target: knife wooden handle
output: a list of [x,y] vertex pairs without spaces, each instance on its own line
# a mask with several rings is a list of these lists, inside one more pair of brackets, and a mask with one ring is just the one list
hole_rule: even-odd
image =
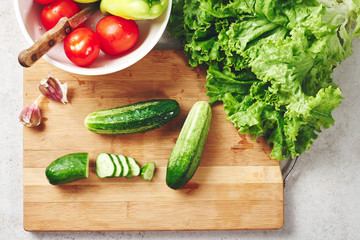
[[18,60],[20,64],[24,67],[29,67],[31,66],[54,46],[58,43],[62,41],[66,36],[68,34],[73,30],[71,26],[68,18],[64,17],[59,20],[59,22],[54,27],[45,33],[30,47],[20,52],[18,56]]

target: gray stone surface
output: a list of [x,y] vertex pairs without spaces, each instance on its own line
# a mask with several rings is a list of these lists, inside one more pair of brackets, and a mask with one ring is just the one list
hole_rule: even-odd
[[[62,232],[32,233],[23,230],[22,221],[22,146],[22,127],[18,121],[18,115],[22,108],[22,69],[17,62],[17,53],[27,46],[16,21],[13,9],[13,1],[7,0],[0,0],[1,5],[0,12],[0,72],[1,76],[0,93],[0,151],[1,155],[0,166],[0,239],[133,239],[264,239],[360,239],[360,175],[360,120],[360,95],[360,40],[354,40],[354,54],[341,64],[336,70],[334,76],[335,80],[341,87],[344,99],[340,107],[334,111],[335,125],[321,133],[310,150],[302,155],[294,173],[289,179],[285,193],[285,223],[283,229],[277,230],[237,231],[143,232]],[[165,35],[157,47],[162,48],[178,47],[169,36]]]

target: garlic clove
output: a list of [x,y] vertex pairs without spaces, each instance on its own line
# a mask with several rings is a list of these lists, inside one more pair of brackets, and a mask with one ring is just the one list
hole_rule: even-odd
[[67,83],[62,84],[59,80],[51,76],[50,72],[49,75],[45,78],[40,81],[39,88],[40,92],[46,97],[55,101],[57,101],[63,103],[68,103],[67,96]]
[[34,127],[38,126],[41,122],[41,114],[40,109],[38,106],[37,100],[25,108],[24,108],[20,114],[19,119],[22,124],[27,127]]

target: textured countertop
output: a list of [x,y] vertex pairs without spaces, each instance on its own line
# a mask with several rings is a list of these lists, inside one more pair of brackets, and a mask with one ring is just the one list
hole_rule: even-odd
[[[354,54],[345,61],[335,70],[334,77],[336,83],[340,85],[344,98],[341,105],[333,113],[336,122],[334,126],[320,134],[310,150],[301,156],[294,172],[288,180],[284,195],[285,213],[285,223],[283,229],[277,230],[237,231],[143,232],[64,232],[31,233],[23,230],[22,221],[23,190],[22,185],[22,126],[18,121],[18,116],[22,108],[22,69],[17,61],[17,56],[20,51],[28,46],[23,37],[17,24],[13,7],[13,1],[7,0],[0,0],[1,5],[0,12],[0,71],[1,75],[0,94],[0,151],[1,155],[0,166],[0,239],[125,239],[273,239],[359,239],[360,235],[360,145],[360,93],[360,40],[354,40]],[[166,33],[156,47],[165,49],[179,47]]]

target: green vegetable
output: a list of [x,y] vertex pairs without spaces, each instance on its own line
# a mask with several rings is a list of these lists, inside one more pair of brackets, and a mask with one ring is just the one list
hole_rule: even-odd
[[180,109],[177,101],[169,99],[162,99],[158,100],[154,99],[125,106],[104,110],[94,112],[88,115],[85,120],[85,126],[91,131],[101,134],[123,134],[140,133],[161,127],[176,117],[179,113]]
[[156,166],[157,165],[153,162],[149,162],[147,163],[142,167],[141,172],[141,176],[143,179],[147,181],[151,181],[153,178],[155,172]]
[[190,111],[180,132],[179,136],[170,156],[168,160],[166,178],[166,182],[169,187],[173,189],[177,189],[183,187],[194,175],[199,165],[210,126],[211,118],[211,108],[208,102],[200,101],[195,103]]
[[95,169],[96,173],[99,178],[105,178],[114,177],[116,172],[116,166],[110,154],[105,153],[101,153],[97,156],[95,164]]
[[130,169],[128,161],[126,157],[122,155],[118,155],[120,162],[121,163],[123,167],[122,174],[121,176],[125,177],[129,175],[130,173]]
[[101,153],[97,156],[95,170],[99,178],[106,178],[119,177],[123,176],[128,178],[132,178],[136,176],[140,175],[141,168],[134,158],[130,157],[126,157],[122,155],[109,154],[105,153]]
[[139,176],[141,171],[141,168],[135,159],[131,157],[127,157],[128,162],[130,170],[128,176],[127,174],[126,178],[132,178],[136,176]]
[[335,67],[352,53],[352,38],[360,36],[360,1],[312,0],[235,0],[231,1],[219,0],[174,0],[168,30],[184,44],[184,49],[192,67],[202,64],[208,65],[206,89],[211,103],[222,100],[227,116],[227,120],[233,122],[239,133],[252,135],[255,139],[263,135],[272,148],[271,157],[281,160],[290,156],[295,157],[308,150],[322,128],[328,128],[335,123],[331,113],[341,103],[341,91],[332,80],[331,75]]
[[123,169],[122,165],[118,156],[114,154],[110,154],[113,161],[116,167],[116,168],[115,172],[114,177],[118,177],[122,176],[122,169]]
[[54,185],[58,185],[73,182],[79,180],[88,178],[89,161],[88,157],[88,153],[73,153],[61,157],[52,162],[46,169],[45,173],[48,180],[50,184]]
[[160,16],[167,6],[169,0],[120,0],[122,1],[116,0],[102,0],[100,6],[101,11],[105,16],[110,14],[122,17],[123,18],[137,20],[154,19]]

